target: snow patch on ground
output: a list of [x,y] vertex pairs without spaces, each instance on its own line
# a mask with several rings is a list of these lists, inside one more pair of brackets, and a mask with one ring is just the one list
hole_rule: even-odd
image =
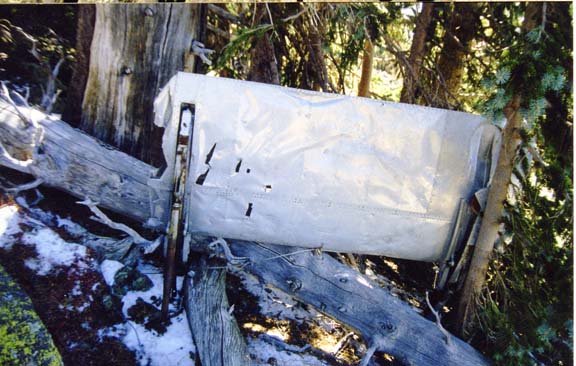
[[[8,250],[17,242],[34,247],[39,256],[25,260],[26,266],[41,275],[47,275],[56,265],[68,266],[74,264],[81,267],[88,265],[82,258],[88,254],[85,246],[74,243],[66,242],[48,226],[53,225],[65,229],[68,233],[83,237],[86,232],[81,226],[69,220],[35,208],[29,208],[34,218],[19,210],[17,205],[8,205],[0,208],[0,246]],[[152,366],[193,366],[195,349],[185,313],[181,313],[171,319],[172,323],[164,334],[160,335],[132,321],[99,331],[99,337],[108,336],[118,338],[130,348],[136,351],[141,365]],[[139,297],[150,303],[158,302],[162,295],[162,270],[151,265],[142,265],[137,268],[152,280],[154,286],[147,292],[129,292],[123,299],[123,313],[127,318],[127,310],[134,305]],[[115,273],[125,265],[117,261],[105,260],[100,267],[107,285],[113,286]],[[88,308],[93,298],[88,296],[86,301],[77,306],[70,304],[59,306],[64,310],[82,312]],[[83,296],[81,287],[76,283],[69,296]],[[182,278],[178,278],[178,287],[182,285]],[[23,231],[20,225],[27,225],[27,230]],[[173,305],[170,310],[175,313]]]
[[[35,247],[38,254],[37,258],[30,259],[25,262],[27,266],[41,275],[45,275],[49,273],[54,266],[60,265],[69,266],[79,259],[87,255],[86,248],[80,245],[66,242],[56,233],[50,229],[45,227],[33,232],[25,233],[22,238],[22,243]],[[77,262],[81,265],[84,264],[81,260]]]
[[[35,258],[31,258],[25,261],[26,266],[35,271],[40,275],[47,275],[55,265],[70,265],[87,254],[85,247],[77,244],[65,242],[58,234],[40,222],[31,218],[24,216],[15,205],[0,207],[0,247],[10,249],[17,239],[13,235],[22,232],[19,226],[20,223],[25,223],[33,229],[29,232],[23,233],[20,242],[26,245],[34,247],[39,255]],[[79,265],[86,265],[80,261]]]
[[[175,317],[171,318],[171,323],[164,334],[160,335],[152,330],[147,330],[144,326],[128,320],[127,334],[123,339],[124,344],[133,350],[137,351],[143,365],[158,366],[170,365],[177,366],[194,366],[194,355],[196,351],[185,313],[181,313]],[[149,303],[156,303],[162,298],[163,282],[163,277],[161,269],[149,264],[139,265],[138,270],[149,277],[154,285],[147,291],[130,291],[122,299],[124,303],[123,309],[124,315],[128,318],[128,309],[134,305],[139,297]],[[181,288],[183,281],[183,277],[177,277],[177,288]],[[177,310],[171,303],[170,312],[174,312]]]
[[13,205],[3,206],[5,207],[0,208],[0,247],[5,247],[9,250],[12,243],[8,238],[17,233],[21,231],[18,225],[19,220],[19,216],[17,207]]
[[125,265],[120,262],[112,260],[105,260],[101,263],[100,268],[102,273],[105,281],[109,286],[113,286],[114,282],[114,280],[115,274]]
[[194,366],[194,359],[195,349],[185,314],[182,313],[176,317],[171,319],[172,323],[167,329],[166,333],[160,336],[156,332],[145,329],[142,325],[129,321],[129,325],[127,328],[127,333],[123,339],[123,343],[129,348],[134,350],[139,354],[141,365],[160,366],[170,365],[179,366]]
[[[249,338],[247,344],[249,353],[255,357],[253,360],[253,366],[267,366],[271,364],[275,364],[281,366],[330,366],[330,364],[316,358],[316,357],[306,354],[296,353],[284,350],[278,350],[276,346],[268,343],[259,338]],[[272,359],[276,359],[276,363],[273,363]]]

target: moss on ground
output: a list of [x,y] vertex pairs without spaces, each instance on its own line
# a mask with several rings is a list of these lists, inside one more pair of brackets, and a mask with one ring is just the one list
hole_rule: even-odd
[[13,281],[4,268],[0,265],[0,365],[9,366],[23,365],[58,366],[63,364],[59,353],[54,344],[50,335],[42,322],[34,310],[31,300],[17,283]]

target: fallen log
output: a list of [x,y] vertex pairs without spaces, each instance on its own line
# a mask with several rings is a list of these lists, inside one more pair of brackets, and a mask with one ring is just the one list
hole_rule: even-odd
[[370,346],[369,351],[380,351],[392,355],[402,364],[422,366],[452,365],[457,366],[463,365],[472,366],[489,365],[490,361],[468,344],[448,333],[420,315],[409,306],[369,279],[327,255],[283,246],[241,241],[229,241],[231,251],[235,256],[248,258],[249,264],[244,269],[272,285],[293,296],[302,302],[311,305],[323,313],[351,327],[361,334]]
[[157,169],[110,146],[91,136],[71,127],[63,121],[49,117],[41,112],[30,108],[16,107],[0,97],[0,164],[19,171],[30,174],[45,184],[64,191],[82,199],[89,198],[100,206],[145,223],[154,217],[160,217],[161,213],[155,212],[153,207],[161,207],[152,203],[169,197],[169,193],[153,188],[148,185],[150,179],[156,175]]
[[189,323],[200,360],[203,366],[250,366],[250,361],[245,342],[241,334],[228,302],[225,290],[226,269],[222,269],[221,262],[213,264],[217,261],[207,259],[206,256],[200,255],[194,262],[189,273],[184,280],[184,304]]

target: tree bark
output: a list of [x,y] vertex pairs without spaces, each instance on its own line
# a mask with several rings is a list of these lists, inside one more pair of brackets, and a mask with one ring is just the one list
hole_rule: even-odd
[[221,262],[207,259],[206,256],[199,256],[191,267],[191,271],[184,280],[185,306],[187,316],[193,335],[198,355],[203,366],[250,366],[250,360],[244,340],[229,305],[225,290],[226,269],[216,269],[211,267],[222,266]]
[[419,77],[420,71],[426,50],[426,40],[428,31],[432,18],[433,3],[426,2],[422,4],[422,9],[417,19],[410,51],[409,60],[409,69],[404,72],[404,81],[401,95],[400,102],[414,104],[416,99],[416,81],[415,79]]
[[[256,42],[250,53],[250,59],[251,65],[248,74],[248,80],[272,84],[280,84],[277,60],[276,61],[274,47],[268,32],[256,40]],[[255,24],[260,24],[267,15],[266,4],[257,4],[256,7],[255,20]]]
[[[324,41],[324,33],[326,28],[321,17],[316,24],[310,19],[311,15],[307,15],[306,20],[308,31],[308,41],[307,43],[310,66],[314,69],[311,74],[315,75],[315,85],[313,85],[313,90],[320,90],[327,93],[330,89],[328,87],[330,83],[322,45]],[[317,8],[316,11],[321,14],[324,10],[325,4],[316,4]]]
[[456,99],[453,97],[457,95],[465,69],[465,60],[470,51],[470,43],[474,37],[479,24],[479,17],[474,13],[479,4],[471,3],[454,3],[445,28],[445,34],[443,40],[443,45],[438,64],[438,78],[434,87],[439,95],[436,106],[449,109],[454,107]]
[[76,63],[74,66],[72,78],[70,82],[66,104],[62,119],[73,126],[79,126],[82,115],[82,105],[84,92],[88,78],[90,55],[90,48],[94,31],[95,15],[95,5],[91,4],[85,4],[78,7],[78,18],[76,42]]
[[358,87],[358,96],[363,97],[370,97],[370,85],[372,73],[374,53],[372,40],[371,40],[369,35],[366,35],[364,43],[363,55],[362,62],[361,72],[361,76]]
[[296,248],[261,243],[238,241],[228,241],[233,255],[248,258],[250,263],[243,270],[255,275],[264,281],[293,296],[304,303],[356,330],[373,349],[393,356],[400,363],[406,365],[431,366],[489,365],[491,362],[467,344],[421,316],[409,306],[366,277],[326,254],[316,254]]
[[[498,237],[498,231],[513,169],[517,149],[521,141],[520,130],[522,123],[522,118],[519,111],[522,100],[521,90],[517,90],[511,100],[504,109],[507,122],[502,134],[502,145],[496,168],[489,191],[486,207],[471,262],[459,300],[457,316],[457,324],[460,332],[466,333],[477,298],[483,287],[494,245]],[[527,5],[524,22],[522,27],[524,34],[537,27],[541,3],[531,2]]]
[[145,162],[158,166],[164,162],[161,147],[162,130],[153,125],[153,101],[159,90],[175,73],[190,67],[184,63],[194,58],[186,57],[197,34],[198,22],[198,6],[187,4],[97,4],[94,32],[90,50],[89,72],[82,104],[81,129]]

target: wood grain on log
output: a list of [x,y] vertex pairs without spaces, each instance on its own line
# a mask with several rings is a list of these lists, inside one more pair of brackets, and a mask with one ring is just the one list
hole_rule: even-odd
[[89,198],[104,207],[145,223],[151,216],[150,199],[155,196],[154,191],[147,185],[148,179],[156,173],[156,169],[70,126],[62,121],[48,118],[40,112],[29,109],[22,111],[38,122],[36,127],[26,126],[13,107],[5,101],[0,99],[0,142],[12,156],[29,157],[29,164],[13,164],[0,157],[0,164],[34,176],[41,179],[45,184],[62,190],[80,198]]
[[422,317],[409,306],[369,279],[327,255],[318,255],[308,252],[291,255],[295,248],[250,242],[229,241],[233,255],[249,258],[251,264],[243,269],[272,285],[292,295],[299,300],[314,307],[325,314],[338,320],[359,332],[366,340],[378,350],[392,355],[403,364],[422,366],[452,365],[459,366],[489,365],[490,361],[466,343],[452,335],[448,343],[445,335],[433,322]]
[[225,290],[226,269],[210,268],[220,265],[213,260],[209,261],[205,256],[200,256],[191,267],[192,271],[185,279],[184,286],[185,298],[184,302],[189,324],[193,335],[199,357],[203,366],[250,366],[250,360],[245,343],[235,319],[231,312]]

